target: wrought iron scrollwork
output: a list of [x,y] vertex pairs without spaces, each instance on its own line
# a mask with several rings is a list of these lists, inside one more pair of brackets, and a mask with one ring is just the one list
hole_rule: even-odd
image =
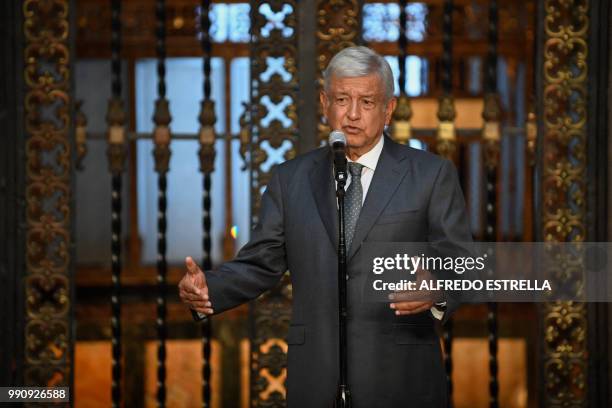
[[[539,159],[542,164],[542,224],[543,240],[551,242],[579,242],[587,240],[587,187],[586,174],[587,120],[588,76],[589,0],[546,0],[544,4],[543,63],[541,96],[542,104],[542,153]],[[542,330],[540,336],[542,343],[542,380],[544,384],[542,404],[548,407],[587,407],[588,377],[587,323],[587,308],[585,303],[555,302],[541,305]],[[582,280],[584,276],[569,276],[568,279]]]
[[250,131],[250,113],[249,115],[250,110],[249,105],[243,101],[243,112],[239,118],[240,130],[239,135],[240,147],[239,152],[241,157],[243,161],[243,166],[241,167],[241,171],[247,170],[249,166],[249,151],[251,142]]
[[[72,342],[71,316],[72,301],[70,288],[73,238],[71,233],[72,203],[71,171],[73,167],[71,138],[72,124],[70,117],[73,100],[70,78],[72,77],[72,60],[69,47],[73,35],[69,22],[73,12],[68,1],[55,0],[51,1],[26,0],[22,2],[23,12],[24,47],[23,52],[25,91],[24,103],[26,140],[25,153],[26,176],[25,197],[26,201],[25,218],[26,247],[25,262],[24,384],[29,386],[52,385],[71,386]],[[45,110],[50,115],[42,115]]]
[[[341,50],[347,47],[353,46],[359,43],[361,6],[361,1],[357,0],[339,0],[333,1],[317,0],[317,49],[318,83],[319,89],[323,88],[322,72],[327,66],[332,57]],[[318,103],[318,114],[319,118],[318,129],[318,140],[321,144],[326,141],[331,130],[328,125],[324,122],[322,108]]]
[[[250,141],[251,195],[252,222],[257,223],[261,194],[270,177],[270,172],[276,163],[295,157],[298,133],[297,122],[298,83],[297,72],[297,0],[251,2],[251,35],[252,41],[251,64],[251,102],[249,116],[252,122],[249,133]],[[251,341],[251,407],[281,407],[286,405],[284,380],[287,347],[283,339],[289,324],[291,305],[291,287],[287,274],[276,288],[252,303],[251,311],[254,330]],[[263,76],[267,70],[271,75]]]

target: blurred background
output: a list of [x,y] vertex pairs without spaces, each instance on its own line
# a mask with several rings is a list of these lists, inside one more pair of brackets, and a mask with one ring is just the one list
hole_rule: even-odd
[[[420,2],[344,0],[325,1],[29,0],[2,2],[2,91],[0,109],[3,146],[0,153],[0,261],[3,331],[0,341],[0,385],[70,385],[74,407],[181,407],[285,407],[285,335],[291,312],[290,270],[276,290],[200,325],[179,301],[176,285],[184,272],[183,259],[191,255],[205,270],[232,258],[247,241],[272,166],[324,144],[329,132],[317,104],[322,71],[336,51],[355,44],[367,45],[386,57],[394,72],[399,104],[388,132],[396,141],[443,155],[456,164],[467,202],[473,238],[486,241],[607,241],[612,231],[610,184],[610,6],[606,0],[429,0]],[[448,383],[454,407],[611,407],[609,372],[610,314],[608,304],[503,304],[464,306],[441,332]],[[583,280],[570,270],[558,275],[559,280]]]

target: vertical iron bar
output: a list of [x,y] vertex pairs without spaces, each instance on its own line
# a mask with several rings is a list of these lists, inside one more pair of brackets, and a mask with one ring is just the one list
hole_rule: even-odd
[[452,52],[452,46],[453,24],[452,17],[454,5],[452,0],[445,0],[443,10],[443,24],[442,39],[443,51],[441,60],[442,68],[441,80],[443,92],[446,95],[451,95],[452,91],[452,71],[453,67]]
[[[211,252],[211,218],[210,214],[211,202],[210,192],[211,186],[211,173],[205,172],[203,178],[203,214],[202,218],[203,234],[203,259],[202,264],[205,271],[212,269]],[[211,379],[211,371],[210,360],[211,354],[212,326],[210,317],[202,325],[203,358],[202,375],[202,406],[205,408],[210,407],[211,391],[210,383]],[[226,140],[226,143],[230,143],[230,140]]]
[[[211,252],[211,198],[210,194],[211,188],[211,174],[214,169],[215,152],[214,147],[214,105],[211,99],[211,64],[212,44],[210,38],[211,22],[209,16],[211,4],[210,0],[202,0],[200,14],[201,36],[201,45],[203,53],[203,99],[200,120],[201,125],[200,136],[201,147],[200,152],[200,168],[203,173],[202,221],[203,235],[202,245],[203,253],[202,265],[205,271],[212,269]],[[202,322],[202,352],[203,356],[202,375],[202,408],[210,407],[211,393],[211,368],[210,364],[211,354],[212,328],[211,317]],[[226,139],[226,143],[232,143],[230,139]]]
[[451,317],[446,323],[444,330],[443,337],[443,341],[445,353],[444,358],[444,363],[446,378],[446,383],[448,396],[447,405],[449,408],[453,406],[452,399],[453,388],[452,375],[453,366],[452,359],[453,330],[453,320]]
[[165,0],[156,0],[156,47],[157,61],[158,87],[158,97],[161,99],[165,98],[166,94],[166,85],[165,80],[166,68],[165,64],[166,52],[166,34],[165,21],[166,17],[165,10]]
[[[489,0],[489,9],[488,40],[485,92],[492,101],[496,101],[497,87],[497,69],[498,13],[497,0]],[[489,379],[490,408],[497,408],[499,391],[498,376],[498,360],[497,356],[498,346],[498,317],[497,304],[490,302],[488,306],[487,322],[488,332],[490,381]],[[497,154],[488,154],[486,166],[486,218],[485,241],[494,242],[497,237],[497,201],[496,197],[497,165]],[[490,110],[485,108],[485,121],[499,121],[499,115],[495,116],[488,113],[499,111],[494,109]],[[497,146],[491,146],[495,153],[499,147],[499,140],[496,141]]]
[[398,79],[399,96],[397,99],[397,105],[393,115],[393,119],[391,127],[391,135],[396,142],[406,145],[411,137],[411,132],[410,121],[412,116],[411,103],[405,91],[406,83],[406,78],[407,36],[406,24],[407,20],[406,10],[407,4],[407,0],[400,0],[400,35],[398,41],[398,46],[399,50],[398,57],[399,74]]
[[489,0],[489,13],[488,36],[486,82],[485,89],[487,93],[497,93],[497,76],[498,54],[497,46],[498,38],[498,11],[497,0]]
[[[156,156],[156,169],[158,173],[158,219],[157,226],[158,232],[157,253],[157,279],[158,287],[157,310],[157,328],[158,344],[157,357],[158,361],[157,374],[157,405],[162,408],[166,406],[166,343],[167,335],[166,284],[167,276],[166,243],[167,222],[166,218],[167,204],[167,161]],[[156,123],[155,136],[156,150],[167,152],[167,145],[160,143],[163,139],[160,125],[164,125],[158,116],[162,111],[162,101],[165,102],[166,90],[165,76],[166,72],[165,60],[166,56],[166,30],[165,23],[166,19],[165,6],[165,0],[156,0],[155,6],[156,24],[156,43],[158,86],[158,99],[154,119]],[[162,161],[166,161],[165,165],[160,165]]]
[[398,63],[399,69],[398,82],[400,95],[405,94],[406,78],[406,64],[407,50],[406,52],[407,44],[407,29],[406,31],[407,17],[406,10],[407,4],[407,0],[399,0],[400,10],[399,22],[400,26],[400,33],[398,41],[399,52],[398,55]]
[[201,9],[201,45],[203,53],[203,83],[204,99],[209,101],[211,93],[211,85],[210,81],[211,67],[211,51],[212,45],[210,39],[210,32],[211,22],[209,17],[210,7],[210,0],[202,0]]
[[[112,281],[111,304],[112,313],[111,324],[112,364],[112,383],[111,387],[112,407],[117,408],[121,406],[122,397],[121,393],[122,371],[121,311],[121,247],[121,215],[122,203],[121,199],[122,185],[122,171],[113,171],[111,183],[111,259]],[[120,49],[121,51],[121,0],[111,0],[111,93],[113,99],[120,100],[122,90]]]
[[111,248],[112,290],[111,300],[112,314],[111,322],[112,334],[112,407],[119,407],[121,404],[122,358],[121,325],[121,305],[120,301],[121,293],[121,282],[120,278],[121,268],[121,216],[122,202],[121,197],[122,177],[121,173],[112,175],[111,210]]
[[[453,15],[453,11],[454,5],[452,0],[445,0],[443,8],[442,28],[442,55],[441,59],[442,67],[441,74],[442,96],[438,113],[438,117],[441,122],[453,123],[455,112],[454,102],[452,98],[452,85],[453,61],[452,57]],[[449,408],[453,406],[453,391],[452,372],[453,368],[452,359],[453,321],[451,317],[447,322],[444,328],[443,341],[445,353],[444,356],[444,363],[446,378],[446,384],[448,397],[447,404]],[[451,160],[455,157],[456,143],[453,124],[450,131],[454,134],[445,141],[439,133],[438,151]]]
[[455,126],[454,122],[456,114],[454,99],[452,94],[453,84],[452,76],[453,72],[452,44],[453,26],[453,14],[454,4],[452,0],[445,0],[443,9],[442,22],[443,29],[442,36],[442,46],[443,48],[441,60],[442,66],[441,78],[442,86],[442,92],[439,98],[439,103],[437,115],[439,120],[437,132],[436,147],[437,153],[451,161],[456,162],[457,148],[457,144]]
[[113,97],[121,98],[122,85],[121,80],[121,65],[120,52],[122,44],[121,43],[121,23],[120,19],[121,13],[121,0],[111,0],[111,93]]
[[167,181],[165,174],[159,174],[158,179],[158,239],[157,248],[158,254],[157,265],[158,277],[157,320],[158,348],[157,359],[158,357],[157,384],[157,401],[159,407],[164,407],[166,399],[166,367],[165,363],[166,357],[166,340],[167,336],[166,323],[166,277],[167,273],[166,250],[166,211],[167,201],[166,197]]

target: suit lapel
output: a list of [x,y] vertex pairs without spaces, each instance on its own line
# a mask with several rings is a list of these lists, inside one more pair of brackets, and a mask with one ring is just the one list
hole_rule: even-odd
[[395,192],[407,172],[409,167],[405,161],[406,157],[405,151],[388,137],[386,137],[381,154],[378,162],[362,208],[357,223],[355,233],[352,244],[347,257],[347,263],[354,256],[357,251],[378,217],[385,207]]
[[331,243],[336,249],[338,244],[338,226],[337,203],[335,195],[335,185],[333,177],[332,161],[330,152],[327,148],[327,154],[321,154],[318,160],[314,164],[313,169],[310,174],[310,181],[313,194],[318,210],[320,216],[327,231]]

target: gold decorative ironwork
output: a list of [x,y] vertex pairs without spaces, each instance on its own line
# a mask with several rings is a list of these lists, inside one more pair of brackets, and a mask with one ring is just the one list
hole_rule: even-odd
[[[588,35],[589,27],[588,0],[546,0],[544,22],[544,51],[542,95],[543,99],[542,170],[542,225],[544,241],[553,242],[580,242],[586,240],[586,148],[587,136],[586,132],[587,74]],[[587,346],[587,313],[585,303],[557,302],[543,305],[541,309],[543,326],[543,359],[544,401],[546,407],[587,407],[587,374],[588,369]],[[573,276],[570,278],[582,280],[583,276]]]
[[454,159],[457,147],[455,126],[454,121],[456,114],[454,102],[454,99],[451,95],[445,94],[439,98],[439,104],[437,116],[439,121],[436,139],[436,150],[439,155],[454,161]]
[[214,109],[214,101],[209,99],[201,101],[201,110],[199,118],[200,126],[199,134],[200,148],[199,152],[200,164],[200,170],[204,173],[212,173],[214,170],[214,163],[216,154],[215,149],[215,143],[216,137],[214,127],[216,121],[216,117]]
[[171,153],[169,146],[171,138],[171,134],[169,125],[171,121],[171,117],[169,109],[169,101],[164,97],[156,99],[156,102],[153,120],[156,126],[153,132],[154,149],[153,153],[155,161],[155,171],[159,173],[167,173],[169,169],[169,164]]
[[116,175],[122,173],[125,167],[126,149],[125,145],[126,139],[126,131],[125,127],[126,115],[124,107],[123,100],[112,96],[109,101],[106,119],[108,126],[107,136],[108,142],[107,154],[109,163],[109,169],[111,173]]
[[527,115],[527,119],[525,127],[526,131],[526,146],[527,156],[528,162],[531,167],[535,165],[536,150],[537,130],[537,120],[535,112],[531,109]]
[[72,103],[70,43],[70,9],[68,1],[56,0],[25,0],[23,4],[25,83],[25,126],[27,135],[26,152],[26,275],[24,281],[26,300],[25,305],[25,385],[52,386],[70,386],[72,359],[71,348],[72,336],[70,317],[71,311],[70,271],[72,239],[71,235],[72,199],[71,179],[72,159],[70,107]]
[[243,102],[243,112],[239,118],[240,130],[239,134],[240,146],[239,152],[243,162],[242,170],[244,171],[248,168],[249,162],[247,156],[249,149],[251,141],[250,134],[250,118],[249,111],[250,113],[249,105]]
[[483,148],[484,164],[488,169],[493,170],[497,167],[499,160],[501,132],[500,127],[500,122],[501,112],[499,100],[499,96],[495,93],[487,93],[484,98],[484,108],[482,116],[484,120],[484,124],[482,130]]
[[80,100],[75,102],[75,146],[77,155],[76,162],[76,167],[79,171],[83,169],[83,161],[88,151],[87,146],[87,117],[81,109],[83,102],[84,101]]
[[[332,57],[341,50],[347,47],[356,45],[360,31],[360,17],[361,9],[359,0],[337,0],[331,1],[317,0],[317,64],[318,68],[317,81],[319,89],[323,88],[322,72],[327,66]],[[318,105],[318,114],[319,120],[317,128],[318,140],[320,144],[326,141],[331,130],[328,125],[324,121],[322,107]]]
[[393,114],[393,119],[391,127],[391,135],[396,142],[406,145],[411,137],[411,126],[410,122],[413,113],[412,110],[410,100],[406,94],[401,93],[398,99],[397,106]]
[[[251,124],[250,131],[242,128],[240,141],[250,140],[250,161],[252,184],[252,221],[257,222],[262,191],[269,181],[272,168],[280,161],[295,157],[298,131],[297,124],[298,79],[297,74],[297,0],[276,0],[261,2],[251,1],[252,19],[251,102],[249,115]],[[282,407],[286,405],[284,386],[284,377],[286,370],[286,346],[261,347],[270,339],[277,339],[281,346],[289,324],[291,309],[290,284],[287,274],[277,287],[260,298],[252,304],[252,315],[254,319],[254,330],[251,341],[251,407]],[[278,20],[278,14],[283,15],[283,21]],[[269,13],[265,4],[276,17]],[[282,151],[282,158],[278,157]]]

